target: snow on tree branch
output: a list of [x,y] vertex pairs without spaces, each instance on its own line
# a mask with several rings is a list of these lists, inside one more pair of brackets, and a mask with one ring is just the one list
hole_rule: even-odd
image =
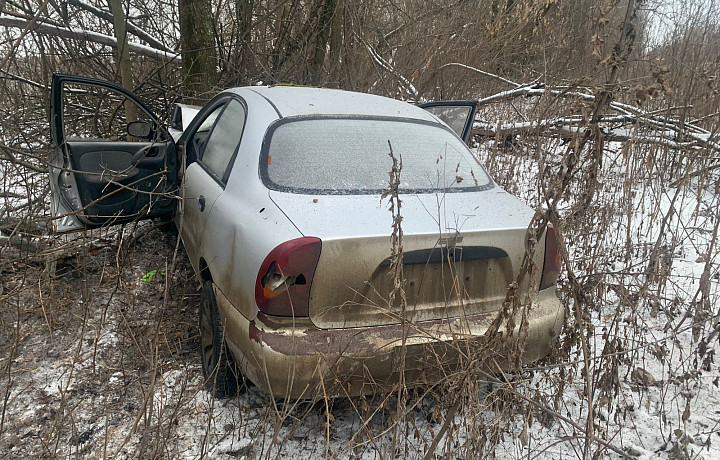
[[[693,122],[683,122],[663,114],[672,112],[672,109],[650,112],[629,104],[612,101],[607,105],[612,114],[604,114],[600,119],[600,128],[605,139],[611,141],[629,141],[647,144],[652,144],[692,151],[708,149],[715,153],[720,153],[720,134],[704,129]],[[476,118],[473,129],[484,136],[505,136],[514,134],[531,132],[541,135],[560,137],[571,137],[585,130],[586,118],[579,116],[565,116],[555,118],[517,123],[493,123]],[[469,66],[459,65],[466,68],[515,86],[511,89],[478,99],[478,107],[520,98],[536,98],[547,96],[580,100],[590,102],[595,101],[596,96],[588,90],[567,87],[547,88],[541,83],[533,82],[526,84],[519,84],[490,73]]]
[[[44,23],[37,23],[33,25],[29,21],[22,19],[6,17],[0,17],[0,26],[24,29],[31,28],[33,32],[48,35],[72,39],[83,40],[89,41],[109,46],[116,46],[116,39],[111,36],[87,30],[69,27],[62,27]],[[150,46],[134,43],[127,43],[131,51],[144,56],[169,60],[179,59],[179,55],[175,53],[160,50]]]
[[366,48],[373,61],[396,77],[403,86],[404,90],[414,99],[418,99],[418,93],[416,87],[406,78],[397,72],[392,64],[386,60],[368,43],[364,42]]
[[[171,52],[169,48],[146,32],[129,21],[126,21],[126,27],[128,32],[147,42],[152,47],[160,51]],[[113,21],[113,16],[112,14],[94,7],[79,0],[70,0],[69,3],[77,7],[87,11],[95,15],[112,23]]]

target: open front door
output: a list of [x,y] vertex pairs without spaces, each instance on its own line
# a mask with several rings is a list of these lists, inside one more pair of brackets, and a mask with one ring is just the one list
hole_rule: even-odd
[[433,114],[445,123],[467,144],[470,136],[475,116],[477,105],[477,101],[434,101],[418,105]]
[[165,128],[161,126],[157,117],[133,94],[110,82],[68,75],[54,75],[52,80],[50,121],[53,150],[50,160],[50,179],[54,228],[55,232],[67,232],[149,218],[172,213],[176,203],[175,193],[177,189],[178,161],[175,144]]

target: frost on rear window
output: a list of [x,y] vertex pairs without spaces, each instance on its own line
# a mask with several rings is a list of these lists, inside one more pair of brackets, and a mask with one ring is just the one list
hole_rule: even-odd
[[262,162],[263,174],[269,188],[301,193],[374,193],[387,188],[392,161],[389,155],[388,140],[396,157],[402,156],[401,191],[425,192],[441,190],[454,191],[479,190],[490,186],[490,179],[465,144],[445,128],[434,124],[401,120],[352,118],[345,119],[327,118],[297,119],[278,125],[272,133]]

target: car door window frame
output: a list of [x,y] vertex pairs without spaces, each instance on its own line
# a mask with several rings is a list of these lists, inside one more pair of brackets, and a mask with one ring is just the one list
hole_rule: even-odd
[[196,152],[196,158],[193,160],[224,189],[225,188],[237,156],[243,138],[248,116],[248,110],[247,105],[241,97],[234,95],[223,95],[207,109],[206,115],[201,118],[193,128],[193,132],[188,137],[184,144],[187,145],[193,138],[206,119],[210,116],[220,107],[220,111],[208,133],[207,141],[211,138],[218,124],[231,101],[235,101],[241,104],[244,112],[243,124],[239,139],[227,164],[222,177],[216,174],[203,160],[207,143],[203,147],[202,152]]
[[438,101],[432,101],[419,104],[418,107],[428,110],[429,109],[440,107],[466,107],[470,108],[470,111],[464,127],[462,133],[456,133],[466,144],[469,142],[474,122],[475,116],[477,112],[477,100],[440,100]]
[[[212,104],[213,105],[208,104],[208,108],[204,115],[195,122],[192,123],[195,125],[190,128],[190,133],[184,143],[185,146],[186,156],[188,151],[187,145],[191,142],[204,124],[206,120],[218,110],[219,112],[208,131],[207,138],[209,138],[217,121],[224,110],[229,99],[223,98],[223,99]],[[205,145],[203,145],[203,149],[199,152],[193,151],[193,158],[187,158],[187,167],[194,162],[199,162],[200,159],[204,150]]]
[[[63,118],[65,111],[63,93],[66,84],[85,85],[117,92],[121,94],[143,112],[153,123],[156,135],[161,134],[165,140],[171,138],[168,131],[149,107],[139,98],[133,93],[119,85],[108,81],[103,81],[87,77],[62,74],[53,75],[58,79],[59,91],[51,93],[51,103],[53,104],[58,115],[55,119],[51,120],[51,135],[57,145],[63,147],[66,140]],[[82,139],[78,139],[77,142],[82,142]]]

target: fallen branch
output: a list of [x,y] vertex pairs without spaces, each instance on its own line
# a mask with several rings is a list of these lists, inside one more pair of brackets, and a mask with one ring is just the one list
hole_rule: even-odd
[[[171,53],[171,50],[158,40],[153,37],[149,34],[131,23],[128,20],[125,25],[128,32],[145,41],[151,46],[159,50],[166,52]],[[113,23],[113,14],[103,11],[81,1],[77,0],[70,0],[69,3],[93,14],[112,23]]]
[[[692,123],[684,122],[663,115],[677,109],[672,108],[649,112],[633,105],[612,101],[608,101],[607,110],[614,113],[598,115],[599,127],[605,139],[611,141],[625,142],[630,141],[645,144],[650,144],[688,151],[699,151],[705,149],[720,154],[720,136],[716,133],[708,131]],[[488,137],[504,137],[512,134],[533,132],[539,135],[554,137],[572,137],[585,129],[586,120],[580,115],[572,116],[516,123],[495,123],[476,118],[473,128],[475,133]],[[458,64],[445,65],[459,65],[517,86],[509,90],[478,99],[478,106],[488,105],[513,100],[519,98],[537,98],[547,96],[572,99],[594,103],[596,99],[596,95],[584,91],[567,87],[545,88],[543,84],[536,82],[521,85],[472,67]]]
[[43,173],[47,173],[49,169],[41,167],[20,159],[15,156],[14,152],[18,152],[16,150],[4,145],[0,144],[0,152],[2,155],[0,158],[4,158],[14,164],[16,164],[37,172]]
[[[4,17],[0,17],[0,26],[23,29],[42,34],[84,41],[88,41],[112,47],[116,47],[116,39],[108,35],[77,28],[55,26],[47,23],[39,23],[33,24],[29,21],[23,19]],[[144,56],[169,60],[174,60],[179,59],[179,55],[175,53],[163,51],[149,46],[129,42],[128,46],[131,51]]]
[[[472,131],[485,137],[504,137],[515,134],[524,133],[534,133],[550,137],[571,138],[584,130],[579,119],[567,118],[543,120],[529,122],[499,124],[495,125],[484,122],[475,122]],[[636,127],[629,129],[620,127],[616,128],[601,128],[605,140],[609,141],[624,142],[632,141],[641,144],[658,145],[681,150],[698,150],[706,148],[720,152],[720,148],[716,143],[698,136],[686,133],[688,139],[684,141],[676,140],[678,132],[672,129],[665,131],[650,130],[647,134],[642,132]],[[637,120],[632,121],[628,120],[628,124],[635,124]]]

